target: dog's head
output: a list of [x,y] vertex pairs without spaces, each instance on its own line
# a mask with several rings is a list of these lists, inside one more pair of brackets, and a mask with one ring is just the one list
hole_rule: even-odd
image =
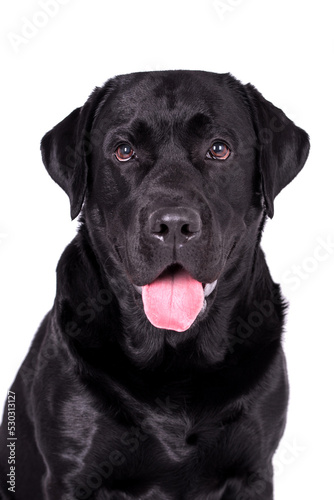
[[250,85],[243,85],[230,75],[188,71],[167,71],[127,75],[114,78],[95,90],[83,107],[75,110],[42,139],[43,161],[52,178],[64,189],[70,198],[72,219],[82,210],[82,217],[106,274],[111,279],[115,268],[120,272],[126,287],[131,290],[139,308],[144,309],[149,321],[158,328],[182,331],[189,329],[195,321],[205,317],[214,300],[217,280],[244,265],[249,266],[257,244],[264,215],[273,216],[273,199],[300,171],[306,160],[309,148],[308,136]]

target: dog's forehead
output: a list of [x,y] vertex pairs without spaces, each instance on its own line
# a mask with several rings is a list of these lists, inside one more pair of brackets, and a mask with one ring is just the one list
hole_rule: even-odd
[[105,117],[109,116],[112,124],[124,124],[138,117],[154,122],[161,117],[172,120],[186,120],[199,113],[207,115],[212,119],[226,120],[237,125],[247,122],[251,125],[250,116],[240,91],[243,86],[228,74],[218,74],[206,72],[184,71],[167,71],[159,72],[139,73],[117,77],[114,81],[114,86],[106,97],[101,114]]

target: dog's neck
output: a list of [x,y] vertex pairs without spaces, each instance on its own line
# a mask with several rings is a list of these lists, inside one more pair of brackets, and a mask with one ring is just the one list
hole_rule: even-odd
[[210,306],[210,314],[185,332],[159,331],[149,323],[144,313],[135,301],[133,289],[124,285],[125,278],[119,266],[109,260],[106,274],[105,257],[95,253],[87,228],[83,224],[77,236],[67,248],[58,266],[58,284],[56,304],[61,332],[67,339],[73,353],[79,357],[82,367],[84,362],[108,369],[116,359],[142,370],[184,370],[194,365],[204,370],[216,368],[236,361],[259,344],[264,346],[279,338],[284,309],[278,288],[272,281],[260,245],[260,235],[255,235],[257,241],[256,246],[245,243],[238,253],[239,261],[231,260],[228,268],[218,282],[216,293],[217,297]]

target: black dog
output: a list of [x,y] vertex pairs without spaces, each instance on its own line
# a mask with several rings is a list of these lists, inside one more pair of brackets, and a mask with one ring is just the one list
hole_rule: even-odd
[[301,171],[309,151],[308,136],[250,85],[243,85],[230,75],[188,71],[167,71],[120,76],[110,80],[101,88],[96,88],[84,106],[75,110],[42,139],[42,157],[50,176],[69,194],[72,219],[81,212],[79,233],[63,254],[57,267],[58,284],[54,307],[44,320],[12,388],[11,413],[5,415],[1,433],[1,498],[23,500],[125,500],[269,500],[273,498],[272,458],[284,430],[288,397],[287,377],[281,339],[285,305],[278,285],[273,283],[259,244],[266,216],[273,217],[273,198]]

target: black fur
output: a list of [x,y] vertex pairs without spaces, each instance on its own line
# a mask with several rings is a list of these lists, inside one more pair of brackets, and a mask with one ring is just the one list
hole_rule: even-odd
[[[119,76],[96,89],[82,108],[76,110],[44,136],[41,145],[43,160],[50,175],[69,194],[72,219],[81,212],[79,233],[62,254],[57,270],[57,291],[54,306],[44,320],[13,385],[16,396],[16,500],[81,500],[271,500],[273,496],[272,458],[284,430],[289,389],[281,340],[285,305],[278,286],[271,279],[259,241],[267,214],[272,218],[274,197],[301,171],[309,150],[308,136],[250,85],[244,86],[230,75],[188,71],[166,71]],[[143,312],[142,299],[133,285],[141,286],[153,281],[167,266],[181,265],[197,280],[206,284],[218,279],[216,290],[207,298],[207,308],[185,332],[156,329]],[[157,207],[177,207],[181,205],[196,210],[202,223],[201,237],[178,247],[159,244],[149,236],[148,218]],[[7,417],[6,412],[1,431],[1,498],[12,499],[5,480],[8,472]],[[226,161],[214,160],[205,156],[214,141],[225,140],[232,152]],[[119,162],[113,153],[121,142],[131,143],[137,156],[127,162]]]

